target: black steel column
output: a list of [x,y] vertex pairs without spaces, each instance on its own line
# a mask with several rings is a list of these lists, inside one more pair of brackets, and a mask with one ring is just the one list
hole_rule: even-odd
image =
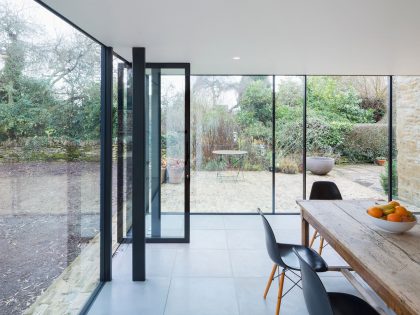
[[393,197],[393,76],[389,76],[389,93],[388,116],[388,201],[391,201]]
[[303,154],[302,152],[303,160],[302,162],[303,166],[302,170],[303,174],[303,198],[305,201],[306,197],[306,162],[307,148],[306,144],[307,128],[307,77],[305,74],[304,79],[304,102],[303,107],[304,105],[303,112]]
[[146,161],[146,146],[145,95],[145,48],[133,48],[132,54],[133,56],[132,68],[133,76],[133,155],[132,159],[133,175],[133,186],[132,202],[133,206],[132,239],[132,261],[133,281],[145,281],[146,277],[145,258],[145,211],[146,185],[145,181]]
[[100,187],[100,230],[101,234],[100,241],[100,254],[101,258],[100,265],[100,281],[111,281],[112,277],[112,107],[113,75],[112,71],[113,55],[113,48],[102,46],[101,55],[101,144]]
[[275,154],[276,146],[276,139],[275,135],[276,119],[275,115],[276,111],[276,107],[275,109],[276,104],[275,95],[276,97],[275,90],[275,75],[273,75],[272,78],[272,213],[275,214],[275,197],[276,199],[275,192],[276,192],[275,185],[275,179],[276,165],[275,167],[276,159],[276,152]]
[[184,199],[185,205],[184,232],[185,240],[188,244],[190,241],[190,170],[191,166],[190,159],[190,65],[189,63],[185,65],[185,119],[184,117],[185,123],[185,179]]

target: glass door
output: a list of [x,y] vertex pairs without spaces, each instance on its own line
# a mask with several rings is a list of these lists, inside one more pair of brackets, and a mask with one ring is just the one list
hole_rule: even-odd
[[149,63],[146,67],[146,134],[147,138],[146,159],[146,199],[146,236],[149,242],[189,242],[189,212],[190,158],[189,139],[190,77],[189,64],[165,64]]

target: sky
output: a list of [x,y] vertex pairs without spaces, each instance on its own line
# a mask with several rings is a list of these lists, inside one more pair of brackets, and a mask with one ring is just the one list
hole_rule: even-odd
[[56,34],[70,34],[75,31],[71,26],[37,3],[32,0],[0,0],[0,4],[7,4],[17,10],[21,10],[24,16],[29,20],[37,24],[37,25],[41,25],[45,32],[44,36],[48,35],[52,36]]

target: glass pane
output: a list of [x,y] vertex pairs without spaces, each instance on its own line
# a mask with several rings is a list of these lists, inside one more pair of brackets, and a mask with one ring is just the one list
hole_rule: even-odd
[[[146,75],[148,114],[148,125],[147,129],[149,142],[147,155],[148,159],[148,185],[147,236],[157,238],[184,238],[185,204],[185,128],[185,69],[148,69]],[[159,143],[159,135],[161,140]]]
[[346,76],[310,76],[307,85],[307,197],[309,198],[312,182],[322,180],[333,181],[339,188],[344,199],[374,198],[381,200],[387,200],[386,184],[387,178],[385,165],[388,154],[388,125],[387,121],[388,95],[388,84],[387,77]]
[[1,1],[0,8],[0,126],[0,265],[1,282],[0,289],[0,313],[5,314],[41,313],[64,314],[80,312],[99,282],[100,256],[99,210],[100,204],[100,91],[101,47],[32,0]]
[[255,212],[259,208],[266,212],[272,212],[272,174],[270,170],[272,162],[272,77],[266,76],[194,76],[192,80],[191,125],[191,212]]
[[420,112],[420,76],[399,76],[394,78],[393,86],[394,90],[393,117],[394,152],[393,153],[393,199],[396,199],[409,210],[419,212],[420,210]]
[[296,199],[303,199],[303,177],[302,173],[303,139],[303,118],[304,96],[304,77],[292,76],[277,76],[275,81],[276,83],[276,103],[275,114],[276,122],[275,126],[276,142],[276,161],[275,165],[276,179],[276,212],[299,212],[299,208],[296,203]]
[[132,179],[131,158],[131,139],[132,129],[131,112],[130,79],[131,71],[123,61],[114,56],[113,73],[113,82],[114,86],[113,91],[113,104],[114,108],[113,127],[113,178],[112,182],[113,186],[113,228],[112,241],[113,251],[115,251],[124,238],[130,238],[131,220],[131,207],[132,203],[131,194]]

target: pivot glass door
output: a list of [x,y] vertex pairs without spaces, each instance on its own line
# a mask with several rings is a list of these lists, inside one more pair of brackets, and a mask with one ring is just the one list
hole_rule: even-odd
[[189,139],[190,77],[189,64],[161,64],[149,63],[146,67],[146,134],[147,138],[146,159],[146,236],[149,242],[189,242],[189,212],[190,158]]

